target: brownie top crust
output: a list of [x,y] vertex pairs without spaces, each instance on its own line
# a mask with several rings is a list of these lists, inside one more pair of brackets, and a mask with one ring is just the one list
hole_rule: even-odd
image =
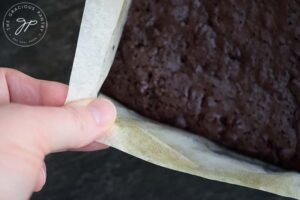
[[132,5],[116,59],[108,78],[103,87],[103,92],[113,97],[134,110],[148,117],[195,133],[241,153],[273,163],[280,166],[300,171],[300,114],[299,110],[300,98],[300,0],[261,0],[257,1],[241,0],[133,0]]

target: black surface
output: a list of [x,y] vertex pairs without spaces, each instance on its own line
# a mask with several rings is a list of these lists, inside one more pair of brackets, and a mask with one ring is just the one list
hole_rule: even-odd
[[[49,156],[46,160],[48,171],[48,178],[47,183],[43,191],[33,196],[32,199],[60,200],[69,199],[90,200],[97,199],[132,199],[159,200],[170,199],[175,200],[198,199],[208,200],[219,199],[245,200],[250,199],[274,200],[285,199],[281,197],[258,191],[222,183],[211,181],[161,168],[132,157],[113,149],[100,152],[88,153],[62,153]],[[84,0],[49,0],[47,1],[36,1],[43,9],[47,10],[46,14],[51,22],[53,27],[49,30],[45,38],[38,46],[38,48],[42,47],[42,52],[38,51],[36,47],[25,49],[16,47],[11,44],[3,37],[1,31],[0,49],[0,61],[1,65],[11,66],[29,74],[35,77],[64,82],[68,81],[69,74],[73,59],[73,55],[76,44],[77,33],[74,23],[79,25],[81,17]],[[11,2],[7,0],[8,4]]]

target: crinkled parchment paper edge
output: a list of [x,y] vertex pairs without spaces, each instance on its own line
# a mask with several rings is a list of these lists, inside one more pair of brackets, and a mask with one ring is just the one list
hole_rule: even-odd
[[[186,131],[165,125],[144,117],[134,112],[112,99],[117,107],[118,113],[118,118],[107,137],[100,140],[98,142],[104,143],[131,155],[141,159],[163,167],[213,180],[239,185],[293,198],[300,198],[300,177],[299,173],[286,171],[260,161],[240,155],[217,145],[200,136],[196,136]],[[109,98],[101,94],[101,97]]]

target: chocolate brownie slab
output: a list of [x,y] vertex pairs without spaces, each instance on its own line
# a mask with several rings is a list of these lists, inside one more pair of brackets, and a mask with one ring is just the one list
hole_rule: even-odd
[[242,0],[151,0],[144,1],[133,0],[128,20],[116,59],[108,78],[103,88],[103,92],[113,97],[134,110],[148,117],[192,132],[203,136],[238,152],[276,164],[283,167],[300,170],[300,114],[299,110],[300,100],[300,0],[262,0],[258,1]]

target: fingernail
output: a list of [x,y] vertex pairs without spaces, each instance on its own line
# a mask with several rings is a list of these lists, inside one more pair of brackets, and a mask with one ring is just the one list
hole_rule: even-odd
[[98,125],[104,126],[112,124],[115,121],[116,117],[116,109],[112,102],[109,101],[104,99],[100,99],[102,100],[95,100],[88,105],[88,108],[91,112],[94,118]]

